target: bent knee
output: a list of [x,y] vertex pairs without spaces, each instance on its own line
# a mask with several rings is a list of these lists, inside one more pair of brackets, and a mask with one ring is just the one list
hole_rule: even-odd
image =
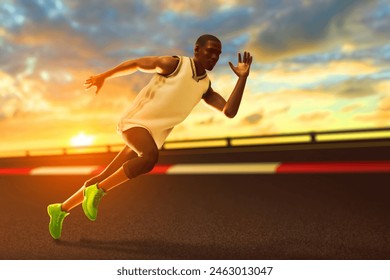
[[157,147],[153,147],[153,148],[148,149],[140,152],[138,155],[139,157],[144,159],[146,161],[150,163],[153,163],[154,161],[154,164],[157,163],[159,155],[159,151],[158,151]]
[[142,161],[144,165],[145,174],[151,171],[157,163],[158,162],[159,154],[157,149],[152,149],[152,150],[145,152],[144,152],[139,155],[140,161]]
[[158,160],[158,150],[155,152],[144,152],[139,154],[138,158],[126,161],[123,165],[123,169],[127,177],[130,179],[142,174],[148,173],[152,171]]

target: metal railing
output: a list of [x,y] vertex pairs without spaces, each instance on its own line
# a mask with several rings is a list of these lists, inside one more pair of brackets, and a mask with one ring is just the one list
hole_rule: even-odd
[[[274,145],[300,143],[301,144],[312,144],[333,141],[355,141],[356,139],[365,140],[371,140],[386,139],[390,140],[390,127],[386,128],[376,128],[362,129],[346,130],[314,131],[295,133],[273,134],[265,135],[230,137],[214,138],[206,138],[187,140],[176,140],[168,141],[163,145],[162,150],[173,150],[189,148],[190,149],[195,148],[232,147],[254,145]],[[118,151],[125,145],[124,144],[100,145],[86,147],[82,146],[78,147],[34,149],[22,151],[12,151],[23,155],[21,156],[42,155],[62,155],[82,153],[101,152],[105,152],[109,153]],[[0,151],[0,158],[5,153]],[[338,138],[337,136],[344,136]],[[11,151],[6,153],[13,153]],[[348,138],[346,135],[350,135]]]

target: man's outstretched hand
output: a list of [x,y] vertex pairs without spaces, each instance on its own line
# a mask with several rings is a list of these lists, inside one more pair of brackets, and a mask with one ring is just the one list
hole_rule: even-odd
[[96,94],[99,92],[103,85],[106,78],[101,75],[95,75],[97,76],[92,76],[87,79],[84,83],[85,88],[86,86],[86,90],[87,90],[93,86],[97,87],[96,88]]
[[239,77],[246,77],[249,75],[251,63],[252,63],[252,57],[249,52],[247,52],[245,51],[242,58],[241,53],[238,53],[238,65],[236,66],[234,66],[230,61],[229,64],[234,73]]

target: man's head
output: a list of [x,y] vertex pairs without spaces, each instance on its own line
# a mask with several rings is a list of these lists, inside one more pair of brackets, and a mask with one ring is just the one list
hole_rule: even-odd
[[220,40],[216,37],[212,35],[208,34],[204,34],[198,38],[196,42],[194,51],[195,59],[204,69],[211,71],[214,67],[217,62],[222,51],[222,45]]

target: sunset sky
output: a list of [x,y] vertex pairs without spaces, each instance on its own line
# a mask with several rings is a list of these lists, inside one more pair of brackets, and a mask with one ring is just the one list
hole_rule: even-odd
[[237,63],[237,52],[247,50],[253,54],[254,60],[241,107],[237,117],[230,120],[201,102],[186,121],[174,130],[168,140],[271,134],[345,129],[387,127],[390,123],[390,0],[224,0],[152,1],[114,0],[110,1],[90,0],[2,0],[0,6],[0,151],[72,146],[75,135],[86,137],[95,145],[121,143],[121,137],[115,132],[118,120],[137,93],[151,79],[151,74],[140,73],[108,80],[96,97],[93,90],[84,91],[83,81],[91,75],[105,71],[128,59],[152,55],[177,55],[192,56],[195,39],[203,33],[211,33],[220,38],[223,44],[223,51],[218,64],[209,75],[214,89],[227,99],[237,79],[227,62]]

